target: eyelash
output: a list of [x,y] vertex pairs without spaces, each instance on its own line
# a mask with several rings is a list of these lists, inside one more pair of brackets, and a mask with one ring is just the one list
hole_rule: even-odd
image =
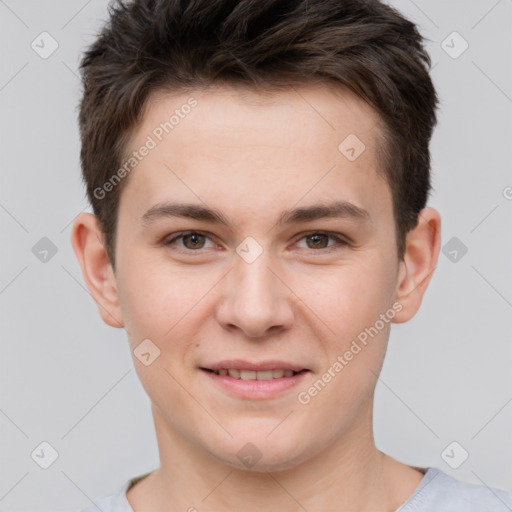
[[[300,237],[295,239],[294,244],[306,238],[316,235],[324,235],[336,241],[338,245],[334,245],[319,249],[307,248],[312,251],[317,252],[329,253],[340,248],[349,246],[350,244],[346,239],[334,233],[323,231],[310,231],[312,232],[302,233]],[[170,246],[174,244],[174,242],[180,239],[182,240],[186,236],[197,234],[211,239],[208,233],[200,231],[184,231],[186,232],[181,232],[169,238],[169,237],[163,240],[163,246]],[[195,253],[200,253],[201,249],[193,250],[195,249],[181,248],[177,251],[190,254]]]

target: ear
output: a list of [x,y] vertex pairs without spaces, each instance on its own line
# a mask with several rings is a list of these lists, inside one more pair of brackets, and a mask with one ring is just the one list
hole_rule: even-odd
[[97,305],[100,314],[104,322],[113,327],[123,327],[124,324],[118,299],[116,279],[104,243],[104,236],[96,216],[88,213],[78,215],[73,224],[71,239],[73,248],[80,265],[85,283]]
[[403,259],[400,263],[400,268],[395,299],[403,307],[394,317],[393,322],[398,323],[406,322],[412,318],[420,307],[423,296],[430,281],[433,272],[436,267],[440,248],[440,239],[441,219],[439,214],[434,208],[425,208],[419,214],[417,226],[407,234],[405,251]]

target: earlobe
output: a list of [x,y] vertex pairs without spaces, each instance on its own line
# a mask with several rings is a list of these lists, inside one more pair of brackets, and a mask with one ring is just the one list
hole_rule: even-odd
[[118,298],[116,280],[107,252],[104,246],[104,237],[96,216],[88,213],[80,214],[75,220],[72,229],[71,240],[73,248],[80,265],[85,283],[97,305],[100,314],[105,323],[114,327],[123,327],[124,325]]
[[417,226],[407,234],[405,254],[400,269],[395,300],[401,304],[402,308],[393,321],[397,323],[405,322],[412,318],[419,308],[423,297],[437,264],[440,247],[440,235],[441,221],[439,213],[434,208],[426,208],[420,212]]

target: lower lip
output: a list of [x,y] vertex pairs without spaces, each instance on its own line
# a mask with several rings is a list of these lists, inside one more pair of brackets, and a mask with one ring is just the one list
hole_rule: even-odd
[[303,371],[290,377],[285,377],[269,380],[249,380],[235,379],[229,376],[222,376],[212,372],[200,369],[202,372],[213,381],[227,391],[239,397],[247,399],[266,399],[273,398],[297,385],[305,376],[310,371]]

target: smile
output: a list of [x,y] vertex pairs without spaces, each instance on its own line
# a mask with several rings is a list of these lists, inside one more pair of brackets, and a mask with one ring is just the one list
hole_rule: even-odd
[[239,360],[224,361],[204,367],[199,367],[203,374],[219,387],[224,392],[248,400],[262,400],[284,396],[285,392],[298,385],[310,370],[290,363],[275,361],[269,361],[258,363],[251,363]]
[[233,368],[227,369],[222,368],[218,370],[209,370],[217,375],[224,376],[228,376],[234,379],[240,379],[245,381],[254,380],[258,380],[260,381],[278,379],[285,377],[291,377],[300,372],[296,372],[292,370],[288,370],[281,369],[257,371],[250,370],[234,369]]

